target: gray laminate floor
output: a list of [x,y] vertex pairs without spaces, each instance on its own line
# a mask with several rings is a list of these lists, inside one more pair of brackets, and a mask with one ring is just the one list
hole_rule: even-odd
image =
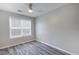
[[14,47],[7,48],[2,50],[0,50],[0,55],[69,55],[69,54],[62,51],[56,49],[48,46],[42,43],[35,41],[27,43],[19,45],[18,45]]

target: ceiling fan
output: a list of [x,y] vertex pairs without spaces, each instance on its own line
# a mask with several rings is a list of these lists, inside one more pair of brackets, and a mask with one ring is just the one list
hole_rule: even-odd
[[32,3],[29,3],[28,6],[28,12],[32,13],[33,12],[32,7]]

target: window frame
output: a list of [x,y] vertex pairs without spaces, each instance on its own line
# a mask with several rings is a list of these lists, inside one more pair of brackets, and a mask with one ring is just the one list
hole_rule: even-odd
[[[22,37],[31,36],[32,34],[32,28],[31,30],[32,26],[31,28],[32,23],[31,20],[27,19],[29,20],[24,19],[20,19],[21,23],[21,27],[12,27],[12,23],[11,25],[12,19],[14,19],[18,20],[18,18],[14,17],[9,17],[9,35],[10,33],[9,37],[12,38],[17,38]],[[11,34],[12,30],[13,29],[20,29],[21,30],[21,34],[19,35],[12,36],[12,32]],[[30,21],[30,27],[23,27],[23,21]],[[30,29],[29,32],[30,30],[30,34],[26,35],[24,35],[23,30],[25,29]]]

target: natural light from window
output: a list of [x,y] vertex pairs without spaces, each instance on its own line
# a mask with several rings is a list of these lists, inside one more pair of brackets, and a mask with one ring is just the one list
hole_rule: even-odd
[[10,38],[14,38],[27,36],[31,36],[31,20],[21,19],[16,18],[14,17],[10,17],[9,20],[10,32]]

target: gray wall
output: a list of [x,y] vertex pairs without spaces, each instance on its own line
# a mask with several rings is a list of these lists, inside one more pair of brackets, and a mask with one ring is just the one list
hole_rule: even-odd
[[[17,14],[4,11],[0,11],[0,49],[4,48],[15,45],[27,42],[35,40],[35,28],[34,30],[35,26],[35,22],[34,18],[20,15]],[[32,36],[30,37],[24,37],[12,39],[9,38],[9,18],[10,16],[14,16],[15,17],[24,19],[28,19],[32,21]]]
[[55,10],[50,12],[51,13],[48,13],[37,18],[36,23],[36,30],[37,40],[41,42],[45,43],[51,46],[55,46],[61,49],[65,50],[74,54],[79,54],[79,4],[70,4],[65,6],[64,6]]

